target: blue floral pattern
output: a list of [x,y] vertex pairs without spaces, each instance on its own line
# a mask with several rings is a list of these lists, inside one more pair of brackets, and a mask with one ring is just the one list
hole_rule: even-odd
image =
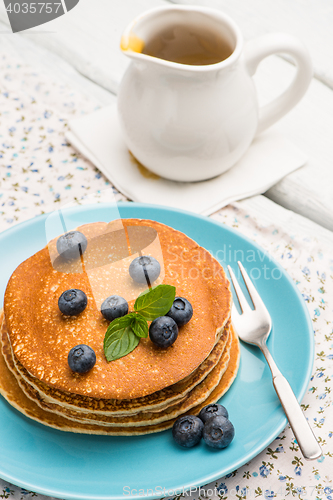
[[[333,435],[332,400],[333,352],[333,258],[331,249],[325,248],[314,238],[300,234],[288,235],[282,227],[264,224],[236,203],[228,206],[213,215],[214,219],[233,227],[259,244],[278,260],[291,276],[299,289],[309,310],[313,322],[316,345],[314,369],[309,387],[302,403],[302,407],[323,448],[323,456],[315,462],[306,462],[303,458],[289,426],[275,440],[268,448],[242,467],[225,477],[192,493],[191,498],[249,499],[254,498],[269,500],[295,497],[304,500],[333,500]],[[21,61],[8,60],[5,54],[0,52],[0,102],[1,110],[0,163],[0,232],[17,223],[67,204],[125,199],[93,165],[73,149],[64,138],[69,119],[81,113],[87,113],[96,109],[96,103],[92,98],[81,95],[71,89],[35,72]],[[41,500],[46,498],[10,484],[0,479],[0,498],[19,499],[37,497]]]

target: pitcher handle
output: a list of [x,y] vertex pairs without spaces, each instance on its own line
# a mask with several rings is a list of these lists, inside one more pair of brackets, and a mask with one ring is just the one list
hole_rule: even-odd
[[305,93],[310,83],[313,73],[313,68],[309,53],[303,43],[292,35],[281,33],[267,34],[250,41],[245,46],[244,54],[246,67],[251,76],[254,75],[259,64],[264,58],[274,54],[279,54],[284,53],[290,55],[296,64],[296,74],[293,80],[287,89],[280,95],[269,103],[259,109],[259,118],[257,134],[263,131],[277,121],[294,107],[298,103]]

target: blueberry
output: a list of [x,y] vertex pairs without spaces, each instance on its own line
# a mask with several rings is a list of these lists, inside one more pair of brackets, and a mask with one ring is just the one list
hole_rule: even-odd
[[230,444],[234,437],[235,432],[233,424],[226,418],[222,416],[218,416],[209,419],[204,425],[203,434],[203,438],[206,444],[212,447],[221,449],[226,447]]
[[149,285],[157,279],[160,275],[161,267],[158,261],[154,257],[148,256],[141,256],[134,259],[131,263],[129,267],[129,273],[131,277],[135,282]]
[[128,312],[128,305],[127,301],[123,298],[117,295],[113,295],[105,299],[101,307],[101,312],[105,319],[112,321],[117,318],[126,315]]
[[228,412],[225,407],[219,404],[208,404],[210,405],[206,405],[204,408],[203,407],[199,414],[199,418],[205,423],[212,417],[221,416],[228,418]]
[[86,294],[82,291],[78,289],[70,289],[63,292],[59,298],[58,302],[58,306],[61,312],[65,315],[71,316],[81,314],[79,313],[83,312],[87,305],[87,298]]
[[172,430],[172,434],[174,439],[177,444],[183,447],[188,448],[192,447],[198,444],[201,439],[204,426],[203,422],[197,417],[192,415],[188,415],[186,416],[182,416],[176,420],[173,426]]
[[78,373],[85,373],[92,369],[96,362],[96,356],[94,351],[89,345],[81,344],[74,347],[69,351],[68,358],[68,363],[71,370]]
[[164,348],[168,347],[174,343],[177,338],[178,334],[178,327],[174,320],[167,316],[162,316],[153,320],[149,328],[149,336],[152,342],[156,345],[160,347]]
[[184,325],[191,320],[193,314],[193,310],[192,306],[188,300],[182,297],[175,297],[173,304],[167,315],[171,317],[176,322],[179,327]]
[[80,247],[82,255],[85,251],[88,243],[85,235],[78,231],[71,231],[59,237],[56,244],[58,252],[64,260],[69,260],[78,259],[80,256]]

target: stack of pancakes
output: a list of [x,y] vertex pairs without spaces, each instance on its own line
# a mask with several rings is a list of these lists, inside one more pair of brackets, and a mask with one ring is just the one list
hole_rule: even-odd
[[[26,415],[44,424],[66,431],[95,434],[124,435],[136,435],[150,433],[170,428],[179,416],[187,413],[196,414],[207,404],[217,401],[231,385],[236,375],[239,361],[239,343],[230,323],[231,303],[231,292],[222,267],[206,250],[182,233],[155,221],[127,219],[104,223],[91,223],[78,228],[88,239],[87,251],[76,259],[67,262],[57,253],[56,240],[21,264],[11,276],[5,293],[4,312],[0,316],[2,353],[0,357],[0,392],[15,407]],[[153,284],[166,283],[176,287],[176,295],[187,298],[193,306],[193,316],[189,323],[179,328],[179,334],[175,343],[167,349],[158,348],[148,339],[142,339],[135,350],[118,360],[107,362],[103,349],[103,341],[109,323],[101,316],[100,307],[106,297],[117,294],[127,299],[132,311],[135,300],[147,287],[133,282],[128,273],[129,263],[139,255],[153,255],[162,265],[161,275]],[[82,289],[88,297],[88,307],[79,316],[65,317],[58,309],[58,299],[62,292],[70,288]],[[85,343],[94,349],[97,360],[93,369],[85,374],[74,373],[69,368],[67,358],[70,348]]]

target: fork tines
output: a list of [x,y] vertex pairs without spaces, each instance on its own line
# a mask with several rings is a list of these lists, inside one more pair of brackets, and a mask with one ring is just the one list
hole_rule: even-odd
[[[255,310],[260,307],[266,308],[261,298],[253,284],[245,269],[239,260],[237,263],[241,272],[243,279],[253,304]],[[228,264],[228,269],[240,306],[243,313],[247,311],[251,310],[247,300],[244,295],[232,269]]]

